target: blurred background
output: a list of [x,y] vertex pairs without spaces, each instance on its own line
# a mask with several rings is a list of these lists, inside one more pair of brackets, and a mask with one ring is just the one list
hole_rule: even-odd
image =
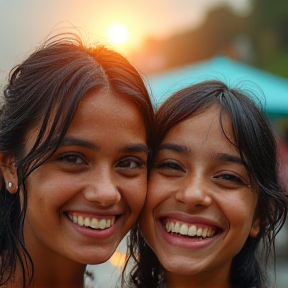
[[[174,91],[184,85],[214,77],[232,84],[249,79],[249,85],[258,92],[265,111],[275,128],[279,144],[280,176],[288,187],[288,32],[288,0],[200,0],[41,0],[0,0],[0,86],[5,85],[10,69],[32,52],[37,45],[50,34],[67,28],[76,27],[88,42],[101,42],[113,47],[123,53],[138,69],[146,78],[150,86],[157,105]],[[114,284],[124,259],[125,239],[117,251],[106,264],[88,267],[95,274],[94,282],[87,278],[87,285],[91,287],[107,287],[108,283]],[[277,257],[276,280],[278,288],[287,288],[288,274],[288,230],[287,223],[277,238],[276,253]]]

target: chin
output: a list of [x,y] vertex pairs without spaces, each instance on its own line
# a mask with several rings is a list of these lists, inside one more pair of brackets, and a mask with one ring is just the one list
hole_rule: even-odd
[[169,267],[166,267],[164,266],[165,269],[170,272],[175,274],[184,275],[191,275],[195,274],[195,271],[191,271],[191,269],[187,269],[187,266],[184,270],[183,267],[177,267],[169,265]]
[[181,275],[187,275],[185,276],[191,275],[195,275],[202,272],[200,271],[204,268],[197,264],[189,263],[189,261],[183,259],[179,259],[178,262],[175,258],[173,259],[177,261],[172,261],[168,259],[161,262],[161,263],[165,269],[166,270],[172,273],[178,274]]
[[81,255],[75,256],[73,260],[76,262],[86,265],[92,265],[101,264],[109,260],[113,253],[102,253],[104,254],[95,253],[96,250],[97,252],[97,247],[95,247],[94,253],[91,253],[84,255],[84,253]]

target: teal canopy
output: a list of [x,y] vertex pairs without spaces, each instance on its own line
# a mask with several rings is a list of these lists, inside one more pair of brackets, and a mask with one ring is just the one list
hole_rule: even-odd
[[262,104],[265,112],[269,115],[279,117],[288,117],[288,79],[283,78],[263,71],[236,61],[223,57],[217,57],[212,59],[195,64],[178,68],[158,74],[152,75],[149,79],[156,106],[168,97],[174,92],[188,85],[202,81],[212,79],[216,79],[225,82],[228,86],[246,88],[253,91]]

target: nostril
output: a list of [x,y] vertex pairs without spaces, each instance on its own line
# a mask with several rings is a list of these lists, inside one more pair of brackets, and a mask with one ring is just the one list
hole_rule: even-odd
[[97,193],[98,192],[94,192],[90,197],[86,197],[86,199],[90,201],[97,202],[102,206],[109,206],[113,205],[117,203],[121,200],[121,194],[117,191],[109,191],[105,190],[105,191]]
[[212,203],[212,199],[209,195],[209,193],[203,189],[193,189],[192,187],[188,187],[187,189],[180,190],[176,192],[175,199],[179,202],[183,203],[187,205],[195,207],[202,206],[210,206]]

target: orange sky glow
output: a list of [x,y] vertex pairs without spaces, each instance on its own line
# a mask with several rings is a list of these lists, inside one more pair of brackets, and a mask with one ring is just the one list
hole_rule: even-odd
[[[73,27],[77,27],[89,42],[95,41],[111,45],[121,52],[127,54],[132,51],[139,49],[147,37],[164,38],[170,35],[199,25],[205,18],[206,11],[211,8],[222,3],[227,3],[240,11],[245,11],[249,5],[249,0],[238,1],[230,0],[204,0],[200,1],[196,0],[127,0],[85,0],[81,1],[77,0],[45,0],[41,1],[35,0],[2,0],[0,4],[0,32],[1,46],[0,61],[1,65],[0,70],[0,74],[13,66],[30,53],[33,48],[47,36],[61,28]],[[120,45],[109,43],[108,36],[108,29],[114,22],[121,23],[127,27],[128,32],[127,40]]]

